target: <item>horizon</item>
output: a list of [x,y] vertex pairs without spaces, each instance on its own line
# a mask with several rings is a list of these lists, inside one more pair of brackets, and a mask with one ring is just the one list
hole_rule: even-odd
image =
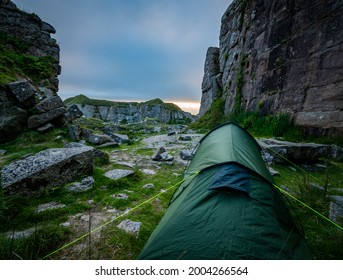
[[83,95],[91,99],[102,100],[104,100],[116,102],[133,102],[142,103],[155,99],[159,98],[160,99],[165,103],[172,103],[176,105],[182,109],[184,111],[192,114],[193,115],[197,115],[199,112],[200,107],[200,103],[193,102],[189,101],[176,101],[164,100],[158,97],[146,100],[127,100],[107,99],[102,99],[89,97],[88,95],[84,94],[77,94],[77,95],[66,97],[68,98],[62,98],[63,101],[67,100],[66,99],[75,97],[79,95]]

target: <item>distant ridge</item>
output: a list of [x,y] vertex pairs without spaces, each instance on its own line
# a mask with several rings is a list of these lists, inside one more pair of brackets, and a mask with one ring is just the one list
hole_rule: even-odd
[[152,106],[155,105],[161,105],[166,108],[173,110],[179,111],[183,111],[180,107],[173,103],[167,103],[163,102],[160,98],[157,98],[143,102],[134,102],[116,101],[97,99],[93,99],[86,96],[82,94],[71,97],[64,100],[65,105],[78,104],[84,105],[103,106],[129,106],[129,105],[133,106],[144,105],[144,104]]
[[190,113],[182,111],[182,109],[173,103],[165,103],[159,97],[145,102],[129,102],[92,99],[82,94],[73,97],[67,98],[64,102],[67,107],[69,107],[76,104],[85,117],[92,117],[115,123],[130,123],[141,122],[148,118],[155,119],[163,123],[190,123],[196,118]]

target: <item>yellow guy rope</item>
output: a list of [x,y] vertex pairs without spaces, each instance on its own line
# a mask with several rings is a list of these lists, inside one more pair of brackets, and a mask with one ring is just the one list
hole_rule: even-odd
[[319,183],[323,183],[322,181],[314,176],[310,173],[308,172],[304,169],[294,163],[282,155],[271,148],[269,147],[266,148],[268,149],[288,162],[303,172],[309,176],[313,179],[319,182]]
[[[315,213],[322,218],[331,223],[341,230],[343,230],[343,227],[339,225],[330,219],[320,213],[311,207],[294,196],[278,186],[274,184],[273,185],[273,186],[299,203],[310,210]],[[288,162],[293,165],[300,170],[306,174],[307,174],[312,178],[321,183],[323,183],[322,181],[311,174],[304,169],[300,167],[282,155],[271,148],[269,147],[267,147],[268,149]]]
[[295,197],[291,194],[284,190],[280,187],[274,184],[273,185],[273,186],[290,197],[292,198],[299,203],[309,209],[313,212],[315,213],[322,218],[331,223],[341,230],[343,230],[343,227],[339,225],[330,219],[320,213],[305,203]]
[[[74,244],[80,240],[84,238],[97,231],[113,222],[118,219],[139,208],[153,200],[162,194],[163,193],[159,193],[145,201],[134,207],[128,211],[110,220],[96,228],[88,232],[69,243],[63,246],[43,257],[42,259],[45,259],[66,248]],[[197,171],[186,178],[175,184],[167,189],[166,191],[168,191],[180,185],[187,180],[189,180],[201,172]]]

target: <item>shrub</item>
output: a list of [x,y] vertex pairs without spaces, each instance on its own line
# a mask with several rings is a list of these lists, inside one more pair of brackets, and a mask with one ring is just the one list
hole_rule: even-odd
[[285,113],[282,113],[278,115],[272,115],[264,116],[258,112],[248,112],[243,111],[236,113],[238,112],[229,113],[226,117],[226,121],[233,121],[239,124],[246,129],[250,131],[254,136],[275,137],[280,137],[284,135],[290,131],[295,129],[292,125],[289,114]]
[[224,111],[225,105],[225,101],[221,98],[217,98],[211,105],[211,106],[208,111],[195,122],[189,126],[191,127],[189,128],[198,129],[211,129],[218,125],[223,124],[226,120]]

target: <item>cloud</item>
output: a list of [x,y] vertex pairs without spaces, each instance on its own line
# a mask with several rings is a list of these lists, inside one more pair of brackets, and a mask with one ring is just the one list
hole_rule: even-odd
[[37,14],[56,28],[57,32],[54,36],[60,44],[62,72],[60,76],[60,89],[59,94],[64,98],[73,93],[90,95],[94,98],[127,99],[147,100],[158,97],[164,100],[192,100],[199,103],[201,96],[201,84],[203,72],[203,68],[207,47],[219,45],[220,19],[231,1],[225,0],[175,0],[171,1],[165,0],[98,0],[48,0],[13,0],[19,7]]
[[177,13],[177,9],[168,9],[160,4],[157,4],[149,7],[140,24],[138,29],[138,33],[143,35],[142,39],[169,49],[179,51],[183,50],[184,51],[193,47],[195,43],[201,39],[201,33],[198,29],[192,28],[193,24],[189,17],[185,18],[181,15]]

